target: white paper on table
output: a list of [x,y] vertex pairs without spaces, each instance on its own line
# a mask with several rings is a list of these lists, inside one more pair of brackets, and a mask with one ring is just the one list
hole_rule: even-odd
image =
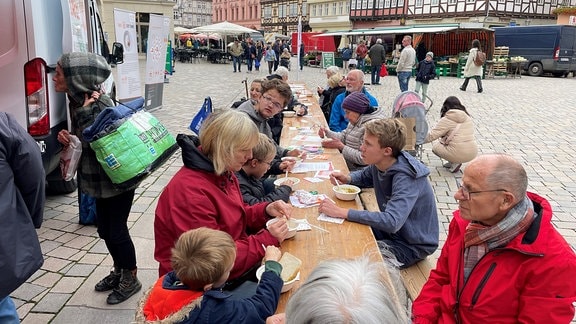
[[320,143],[322,142],[322,138],[321,138],[317,135],[307,135],[299,134],[301,135],[297,135],[292,138],[292,141],[296,141],[311,142]]
[[333,163],[329,161],[327,162],[303,162],[297,166],[293,169],[292,169],[291,173],[303,173],[313,171],[331,170],[330,171],[334,170],[334,168],[332,164]]
[[337,218],[326,215],[324,213],[320,213],[317,219],[320,221],[330,222],[331,223],[342,224],[344,221],[345,220],[341,218]]
[[298,219],[292,218],[292,220],[299,224],[298,225],[296,228],[296,231],[304,231],[311,230],[311,226],[308,223],[306,219]]
[[312,183],[316,183],[324,181],[324,179],[321,179],[317,177],[305,177],[304,180],[306,180]]

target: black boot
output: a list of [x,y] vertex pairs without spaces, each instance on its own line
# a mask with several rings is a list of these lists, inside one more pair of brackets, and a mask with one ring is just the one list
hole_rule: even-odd
[[120,303],[126,300],[133,295],[139,291],[140,291],[142,286],[140,282],[137,277],[137,269],[131,270],[125,269],[121,269],[121,278],[118,287],[114,289],[112,293],[108,296],[106,302],[112,305]]
[[465,80],[461,87],[460,86],[460,90],[465,91],[466,91],[467,85],[468,87],[469,78],[465,78]]
[[482,93],[483,91],[481,80],[481,77],[480,76],[476,76],[475,78],[477,85],[478,93]]
[[119,269],[115,267],[109,272],[111,273],[98,282],[95,286],[95,291],[102,292],[111,290],[115,288],[119,285],[120,281],[121,275],[120,269]]

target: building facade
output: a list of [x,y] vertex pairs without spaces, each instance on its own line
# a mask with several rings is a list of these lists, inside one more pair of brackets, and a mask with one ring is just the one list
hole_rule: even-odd
[[308,5],[310,20],[310,26],[313,31],[319,31],[321,32],[328,31],[347,30],[352,29],[352,24],[349,17],[350,7],[350,0],[308,0]]
[[201,26],[209,25],[213,23],[213,5],[212,0],[177,0],[173,8],[173,15],[174,27],[194,28]]
[[308,5],[306,1],[302,0],[261,0],[262,15],[261,22],[261,30],[267,33],[277,33],[290,36],[293,32],[297,32],[298,28],[298,19],[301,14],[303,30],[309,30],[309,26]]
[[576,0],[350,0],[350,18],[354,28],[360,28],[383,27],[393,25],[441,24],[446,23],[481,23],[485,27],[516,25],[547,24],[554,24],[556,17],[550,12],[559,6],[572,6],[576,4]]
[[252,29],[259,30],[261,29],[261,11],[260,0],[213,0],[212,18],[214,23],[226,21],[247,27]]

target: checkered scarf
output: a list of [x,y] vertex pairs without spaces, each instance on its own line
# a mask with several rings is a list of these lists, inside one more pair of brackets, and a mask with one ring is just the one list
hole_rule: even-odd
[[90,94],[94,91],[99,91],[101,84],[111,75],[111,70],[105,58],[99,55],[91,53],[72,52],[74,53],[63,54],[60,59],[59,63],[63,70],[68,88],[68,94],[77,104],[84,105],[85,94]]
[[479,260],[488,252],[494,249],[505,245],[521,233],[525,232],[536,216],[529,198],[525,197],[522,201],[512,208],[502,220],[493,226],[486,226],[476,222],[469,223],[466,229],[464,241],[465,245],[464,260],[464,278],[466,282],[470,273]]

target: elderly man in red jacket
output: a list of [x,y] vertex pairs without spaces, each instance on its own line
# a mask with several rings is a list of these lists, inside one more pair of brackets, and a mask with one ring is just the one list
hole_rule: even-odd
[[437,264],[413,305],[413,323],[568,323],[573,319],[575,311],[573,303],[576,299],[576,254],[551,223],[552,211],[549,203],[542,197],[526,191],[528,182],[524,168],[510,156],[497,154],[478,156],[469,164],[464,173],[461,185],[454,196],[460,204],[449,227],[449,234]]

